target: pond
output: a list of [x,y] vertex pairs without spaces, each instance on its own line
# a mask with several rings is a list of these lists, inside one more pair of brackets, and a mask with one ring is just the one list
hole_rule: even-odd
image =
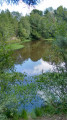
[[[16,71],[17,72],[26,73],[28,75],[32,75],[30,76],[35,75],[36,75],[46,72],[52,72],[55,67],[55,63],[51,60],[51,56],[54,54],[51,48],[51,43],[49,43],[46,41],[32,41],[34,42],[29,42],[24,44],[25,46],[25,48],[18,50],[14,51],[13,55],[14,61],[14,67]],[[57,61],[57,58],[54,59]]]
[[[48,72],[52,72],[56,67],[55,63],[58,63],[59,61],[59,60],[58,56],[56,56],[54,51],[52,49],[51,42],[45,41],[31,41],[33,42],[24,43],[24,47],[25,46],[23,49],[15,50],[12,57],[13,57],[14,64],[14,68],[16,72],[18,72],[23,73],[27,75],[27,77],[25,77],[25,79],[23,83],[24,83],[25,86],[26,84],[26,82],[30,84],[30,80],[33,79],[31,76],[37,75]],[[43,103],[44,102],[43,98],[43,94],[41,98],[41,95],[42,93],[41,92],[37,90],[37,95],[36,93],[35,98],[32,99],[31,104],[30,102],[26,104],[21,104],[19,108],[19,111],[23,109],[21,108],[24,108],[29,111],[30,111],[34,108],[36,107],[40,107]],[[35,82],[34,79],[33,82]],[[33,92],[33,87],[32,90]],[[32,93],[31,94],[32,96]]]

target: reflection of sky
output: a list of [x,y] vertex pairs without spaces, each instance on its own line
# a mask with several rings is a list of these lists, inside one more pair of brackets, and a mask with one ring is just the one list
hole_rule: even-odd
[[24,72],[29,75],[34,75],[41,74],[43,70],[43,72],[48,72],[53,70],[53,65],[50,65],[48,62],[44,61],[41,59],[35,62],[34,62],[29,58],[30,59],[26,60],[21,64],[15,64],[15,68],[17,72],[19,72],[24,73]]
[[31,99],[33,100],[30,102],[25,103],[27,104],[21,104],[19,108],[19,112],[23,111],[22,110],[22,108],[26,109],[29,113],[30,112],[34,109],[38,107],[41,107],[41,105],[44,105],[43,101],[44,103],[43,98],[42,100],[39,96],[35,96],[35,99]]

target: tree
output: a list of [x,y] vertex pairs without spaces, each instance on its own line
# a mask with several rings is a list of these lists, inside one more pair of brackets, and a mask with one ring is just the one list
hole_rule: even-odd
[[36,40],[41,38],[41,36],[39,32],[39,28],[40,20],[41,16],[37,13],[33,13],[33,11],[30,16],[30,20],[31,30],[31,38]]
[[61,17],[65,16],[64,15],[64,10],[62,6],[58,7],[56,12],[58,17],[60,16]]
[[[49,9],[45,9],[47,10],[45,14],[44,13],[45,21],[46,29],[46,33],[48,33],[47,36],[47,38],[51,38],[50,37],[54,38],[55,37],[55,33],[57,29],[57,20],[54,15],[53,9],[51,8],[47,8]],[[47,11],[48,11],[48,12],[47,13]]]
[[67,36],[67,27],[66,16],[67,10],[61,6],[57,8],[58,9],[54,11],[54,15],[56,19],[57,23],[57,25],[56,36],[65,36],[63,37]]
[[18,25],[18,34],[22,41],[24,39],[29,39],[30,33],[30,25],[28,16],[24,17],[23,16],[20,20],[19,24]]
[[49,32],[48,31],[46,18],[45,16],[42,16],[39,21],[38,29],[40,34],[42,38],[49,38]]
[[14,36],[14,28],[12,22],[12,17],[9,11],[7,9],[4,13],[3,10],[0,15],[0,28],[2,28],[3,36],[7,41],[10,37]]
[[[55,39],[54,43],[56,46],[57,47],[57,51],[55,52],[59,52],[62,57],[63,60],[65,64],[65,69],[67,72],[67,37],[61,36],[57,36],[56,41]],[[61,67],[60,66],[60,68],[61,68]]]
[[15,17],[17,21],[20,21],[22,15],[18,12],[13,11],[13,12],[11,13],[14,19]]
[[48,13],[49,12],[53,12],[54,11],[52,7],[47,8],[44,12],[44,15]]
[[61,19],[66,21],[67,19],[67,9],[65,8],[62,7],[64,6],[60,6],[56,9],[58,10],[54,10],[55,15],[59,21],[59,19]]
[[41,16],[43,16],[43,12],[39,10],[35,9],[31,11],[33,12],[30,13],[30,15],[33,14],[37,14]]

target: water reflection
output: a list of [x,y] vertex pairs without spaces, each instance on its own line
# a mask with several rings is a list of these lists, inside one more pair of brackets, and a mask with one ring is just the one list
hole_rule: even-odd
[[[41,74],[43,72],[52,72],[53,68],[55,67],[54,62],[57,62],[58,64],[59,59],[60,58],[56,56],[53,50],[52,48],[51,50],[51,43],[50,43],[43,41],[33,41],[35,42],[24,43],[24,46],[26,46],[22,49],[14,51],[14,53],[12,57],[13,57],[14,63],[14,67],[18,73],[19,72],[24,73],[24,72],[29,75],[34,75]],[[52,59],[51,57],[52,55]]]
[[[44,59],[42,58],[47,58],[47,59],[49,62],[49,58],[51,46],[50,44],[45,42],[46,41],[35,41],[33,42],[25,43],[24,46],[26,46],[22,49],[14,51],[13,56],[12,56],[14,60],[15,63],[17,64],[21,64],[23,60],[24,61],[25,61],[30,58],[31,60],[36,62],[37,61],[41,59],[41,58]],[[49,57],[47,57],[47,56],[48,56]]]
[[[12,57],[14,62],[14,67],[16,71],[17,72],[26,73],[27,75],[24,79],[23,83],[22,81],[23,85],[31,84],[29,83],[35,83],[36,85],[36,82],[32,76],[42,74],[40,73],[51,72],[55,69],[56,65],[55,67],[55,60],[58,64],[59,58],[59,56],[58,58],[55,54],[54,56],[54,51],[52,51],[53,49],[51,51],[51,44],[47,43],[44,42],[46,41],[33,41],[35,42],[25,43],[25,48],[18,50],[14,51],[14,52]],[[28,102],[25,104],[24,105],[20,103],[19,111],[21,111],[23,107],[24,108],[27,110],[32,111],[30,110],[36,107],[40,107],[43,103],[44,97],[45,97],[42,91],[37,90],[37,93],[35,97],[35,98],[32,99],[31,103],[29,102],[28,104]],[[32,89],[32,92],[30,93],[29,94],[29,95],[27,99],[31,96],[34,95],[31,93],[35,90],[33,90],[34,88],[32,87],[31,91]],[[24,90],[23,93],[23,97],[25,94],[26,91],[26,97],[27,95],[27,91]],[[20,85],[18,82],[17,83]],[[52,59],[51,57],[52,55]],[[37,85],[36,88],[37,89]],[[21,92],[20,93],[21,95]]]
[[15,68],[17,72],[25,73],[29,75],[34,75],[41,74],[43,72],[51,72],[53,69],[53,65],[50,64],[50,62],[43,61],[42,57],[40,60],[39,60],[35,62],[33,61],[29,58],[29,59],[24,61],[24,62],[21,63],[23,64],[15,64]]

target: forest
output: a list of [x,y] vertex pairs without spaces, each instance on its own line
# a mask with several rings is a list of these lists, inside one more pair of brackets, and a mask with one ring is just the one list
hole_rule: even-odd
[[[28,119],[29,113],[27,113],[25,109],[22,109],[21,115],[19,112],[18,114],[18,105],[19,107],[22,103],[24,105],[29,102],[30,104],[33,98],[35,98],[37,89],[39,90],[43,90],[48,100],[46,100],[44,101],[45,105],[44,105],[39,108],[35,108],[34,113],[32,111],[31,116],[33,116],[34,117],[30,120],[35,119],[37,120],[37,117],[41,117],[48,114],[54,115],[59,113],[60,114],[67,115],[67,8],[62,8],[64,7],[60,6],[55,10],[51,7],[48,8],[43,12],[36,9],[32,10],[32,12],[28,15],[24,16],[18,12],[12,11],[14,12],[10,12],[9,10],[4,11],[2,10],[0,14],[0,120],[15,120]],[[23,43],[29,42],[32,41],[32,42],[37,41],[42,41],[42,40],[50,42],[50,43],[52,46],[53,51],[55,52],[54,56],[50,56],[53,60],[53,57],[57,55],[61,58],[64,63],[64,68],[58,65],[58,72],[51,72],[43,73],[37,76],[30,78],[31,82],[24,85],[23,82],[25,79],[26,75],[14,71],[14,62],[11,56],[15,50],[20,49],[25,47]],[[34,84],[33,80],[33,78],[36,82]],[[8,70],[9,68],[9,72]]]
[[44,13],[41,11],[35,9],[29,14],[31,15],[26,15],[25,17],[20,14],[21,13],[15,12],[10,13],[9,10],[3,11],[1,11],[0,16],[0,36],[7,40],[10,39],[15,36],[15,37],[19,37],[21,40],[22,42],[25,39],[30,39],[35,40],[52,38],[56,38],[58,36],[62,36],[66,37],[67,35],[67,9],[62,7],[63,6],[61,6],[56,9],[58,10],[53,10],[53,8],[51,7],[45,10]]

